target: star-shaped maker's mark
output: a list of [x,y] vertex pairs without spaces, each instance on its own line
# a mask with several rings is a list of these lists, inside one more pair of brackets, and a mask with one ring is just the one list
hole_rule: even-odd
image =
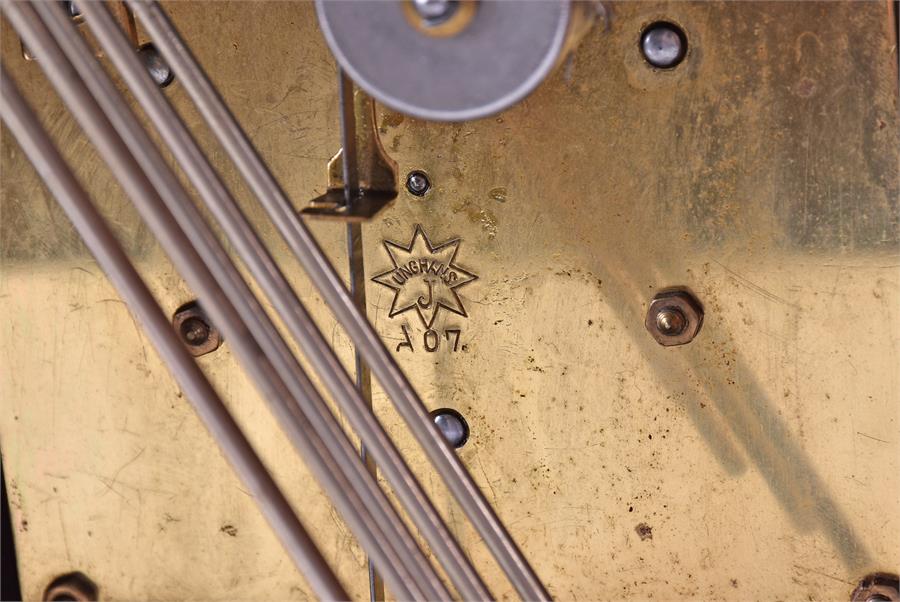
[[475,275],[454,264],[461,240],[457,238],[433,247],[421,225],[416,225],[413,237],[408,247],[395,242],[385,240],[383,244],[393,264],[392,268],[373,277],[372,281],[392,289],[395,294],[388,317],[393,317],[414,308],[426,329],[431,329],[441,307],[460,316],[467,317],[465,309],[456,289],[477,279]]

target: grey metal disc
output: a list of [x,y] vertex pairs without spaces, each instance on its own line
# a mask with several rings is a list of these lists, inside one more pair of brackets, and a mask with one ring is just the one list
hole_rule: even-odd
[[401,1],[355,2],[316,0],[321,29],[339,64],[364,91],[395,110],[423,119],[439,121],[461,121],[481,118],[503,110],[528,95],[554,67],[564,46],[572,8],[569,2],[550,0],[519,2],[484,0],[478,3],[477,12],[464,30],[452,37],[433,37],[417,29],[406,19]]

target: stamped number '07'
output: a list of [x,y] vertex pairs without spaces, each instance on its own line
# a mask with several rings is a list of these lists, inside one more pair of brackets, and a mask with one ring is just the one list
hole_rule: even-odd
[[[458,351],[461,329],[444,329],[441,334],[437,330],[429,329],[423,333],[422,347],[427,352],[432,353],[438,351],[442,345],[447,345],[453,353]],[[411,352],[415,352],[415,347],[405,324],[400,326],[405,340],[397,344],[396,351],[398,352],[403,348],[408,348]]]

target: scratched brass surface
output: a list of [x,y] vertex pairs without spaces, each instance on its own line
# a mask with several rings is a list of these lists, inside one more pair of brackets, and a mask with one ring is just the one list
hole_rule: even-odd
[[[430,407],[453,406],[466,416],[473,433],[460,454],[554,595],[561,599],[846,600],[856,581],[870,571],[900,567],[900,389],[900,281],[896,56],[887,3],[614,4],[606,27],[591,31],[573,58],[523,103],[495,118],[461,125],[426,124],[379,109],[383,142],[401,172],[427,170],[436,188],[423,199],[402,193],[392,208],[364,229],[368,278],[391,269],[391,256],[451,260],[466,284],[435,283],[437,311],[402,310],[404,297],[425,292],[420,275],[403,282],[392,314],[393,288],[369,281],[369,314]],[[131,317],[4,129],[2,144],[0,319],[0,436],[25,596],[34,600],[55,575],[79,569],[96,581],[106,599],[305,599],[308,591]],[[335,69],[308,4],[176,4],[170,12],[298,207],[325,190],[325,164],[338,147]],[[201,360],[351,592],[365,597],[364,558],[236,366],[227,343]],[[112,222],[167,312],[192,298],[32,62],[21,61],[18,40],[4,21],[1,55]],[[662,349],[643,330],[644,311],[655,290],[676,284],[691,287],[707,309],[702,332],[689,346]],[[512,593],[379,392],[376,407],[499,596]],[[642,26],[661,17],[681,23],[691,43],[686,63],[671,73],[652,72],[639,59],[637,38]],[[284,264],[346,361],[352,349],[294,263]],[[343,226],[316,222],[313,229],[338,266],[345,266]],[[238,179],[217,148],[213,155],[231,185]],[[183,109],[188,101],[177,81],[166,92]]]

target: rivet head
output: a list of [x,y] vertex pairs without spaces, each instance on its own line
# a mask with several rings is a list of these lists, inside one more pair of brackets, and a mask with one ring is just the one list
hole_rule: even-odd
[[469,428],[467,423],[463,416],[455,410],[448,408],[444,408],[433,411],[431,414],[436,425],[441,432],[447,442],[456,449],[460,448],[467,442],[469,435]]
[[664,346],[674,346],[689,343],[699,333],[703,319],[703,311],[702,306],[696,298],[689,292],[685,290],[669,290],[658,293],[650,303],[645,321],[645,326],[653,338],[660,344]]
[[206,315],[196,302],[190,302],[180,307],[173,316],[173,325],[180,338],[192,355],[199,356],[209,353],[217,349],[222,344],[222,338],[220,333],[211,323]]
[[422,196],[427,193],[431,186],[428,176],[424,172],[416,170],[409,173],[406,182],[406,189],[412,194],[416,196]]
[[687,42],[684,32],[677,26],[668,22],[658,22],[650,25],[642,32],[640,45],[645,60],[654,67],[662,69],[670,69],[676,67],[684,58],[687,48]]

